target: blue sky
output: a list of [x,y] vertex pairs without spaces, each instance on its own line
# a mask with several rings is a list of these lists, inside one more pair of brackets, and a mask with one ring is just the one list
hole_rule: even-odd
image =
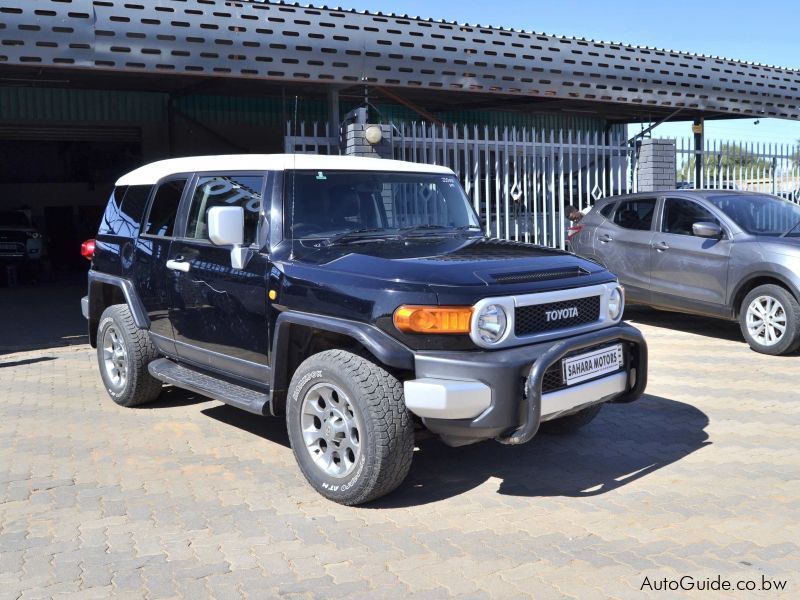
[[[763,3],[741,0],[708,0],[704,1],[672,0],[668,2],[621,0],[550,0],[546,1],[496,0],[485,2],[442,0],[340,0],[342,8],[388,12],[477,24],[511,27],[524,30],[673,49],[800,69],[800,0],[772,0]],[[719,121],[706,123],[706,137],[780,143],[795,143],[800,137],[800,122],[763,119],[756,125],[753,118],[739,121]],[[670,136],[691,136],[690,123],[675,123],[659,127],[656,134]]]

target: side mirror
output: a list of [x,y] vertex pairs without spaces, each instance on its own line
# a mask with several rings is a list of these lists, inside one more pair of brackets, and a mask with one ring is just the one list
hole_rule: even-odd
[[244,209],[240,207],[230,206],[226,207],[213,207],[208,210],[208,231],[211,242],[216,245],[231,245],[231,265],[235,270],[244,268],[247,251],[243,246],[244,240]]
[[714,223],[708,222],[698,222],[693,224],[693,234],[698,237],[706,238],[719,239],[723,236],[723,232],[720,226]]

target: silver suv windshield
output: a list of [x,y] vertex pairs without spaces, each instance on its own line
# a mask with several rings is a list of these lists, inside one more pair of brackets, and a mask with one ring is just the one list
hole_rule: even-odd
[[761,194],[717,194],[706,197],[710,202],[724,213],[742,229],[749,234],[776,237],[788,234],[800,224],[800,206],[792,202],[773,196]]
[[446,174],[358,171],[311,171],[297,170],[285,172],[284,225],[286,238],[341,240],[356,234],[366,237],[382,237],[414,232],[421,234],[480,230],[479,221],[456,176]]

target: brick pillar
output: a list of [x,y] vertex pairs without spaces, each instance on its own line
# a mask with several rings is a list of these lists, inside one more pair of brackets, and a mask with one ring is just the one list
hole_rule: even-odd
[[[393,158],[392,134],[392,125],[350,124],[346,126],[345,141],[345,154],[349,155],[389,159]],[[381,141],[374,145],[370,144],[365,137],[365,133],[368,128],[373,126],[380,127],[382,135]]]
[[641,143],[638,162],[638,191],[643,192],[669,190],[676,189],[676,146],[674,140],[654,139],[644,139]]

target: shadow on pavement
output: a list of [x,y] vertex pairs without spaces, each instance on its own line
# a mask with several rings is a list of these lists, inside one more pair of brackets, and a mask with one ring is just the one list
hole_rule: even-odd
[[39,357],[21,360],[6,362],[0,362],[0,368],[11,367],[23,366],[42,362],[46,362],[50,361],[57,360],[57,358],[52,356],[42,356],[44,357]]
[[240,429],[274,443],[289,447],[285,421],[284,417],[262,417],[234,407],[219,403],[211,398],[172,386],[165,386],[157,401],[140,406],[135,410],[154,410],[212,403],[212,405],[199,411],[204,415],[224,424]]
[[80,298],[87,294],[85,274],[71,276],[62,281],[0,289],[0,355],[88,343],[87,324],[81,313]]
[[144,410],[168,408],[187,406],[204,403],[213,401],[210,398],[179,388],[172,386],[165,386],[162,390],[158,400],[141,406],[133,407],[137,410]]
[[745,344],[738,322],[702,316],[666,311],[640,306],[630,306],[625,308],[625,320],[634,324],[638,323],[686,332],[712,338],[738,342]]
[[237,408],[222,404],[200,411],[205,415],[218,421],[251,433],[271,442],[290,447],[286,426],[285,417],[261,417]]
[[635,403],[605,406],[596,420],[575,434],[560,436],[542,434],[526,445],[514,447],[504,446],[492,441],[460,448],[449,448],[434,438],[420,443],[409,476],[396,492],[371,504],[367,508],[409,507],[428,503],[459,495],[484,483],[490,478],[501,478],[499,494],[530,497],[554,496],[583,497],[598,495],[614,490],[679,460],[711,443],[704,429],[709,423],[707,415],[692,405],[646,394]]
[[[525,497],[565,496],[578,498],[600,495],[628,484],[682,459],[709,444],[705,429],[709,423],[707,415],[692,405],[645,393],[642,399],[634,403],[606,405],[595,421],[576,433],[567,435],[540,434],[526,445],[512,447],[489,441],[459,448],[450,448],[433,436],[418,441],[410,475],[397,491],[363,508],[396,508],[422,505],[460,495],[481,485],[493,478],[501,479],[498,494]],[[288,448],[289,444],[284,418],[261,417],[221,403],[201,409],[202,415]],[[158,401],[141,409],[157,409],[211,402],[207,397],[176,388],[167,387]]]

